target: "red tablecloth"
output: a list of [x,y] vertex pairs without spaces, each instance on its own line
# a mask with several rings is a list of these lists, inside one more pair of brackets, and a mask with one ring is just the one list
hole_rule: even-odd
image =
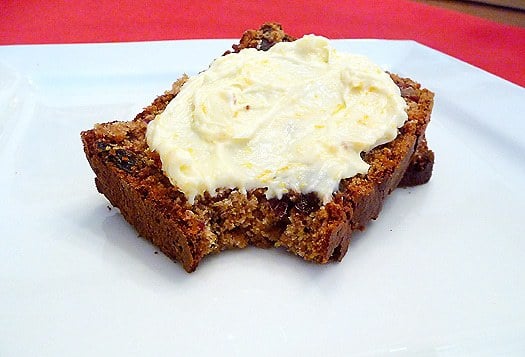
[[205,1],[191,0],[176,1],[158,0],[136,1],[132,0],[68,1],[62,0],[38,1],[1,0],[0,5],[0,44],[27,44],[105,42],[208,38],[238,38],[245,29],[254,28],[267,21],[276,21],[282,23],[286,31],[297,36],[307,33],[321,34],[330,38],[365,38],[412,39],[475,65],[525,87],[525,29],[503,25],[476,17],[406,0],[386,0],[378,1],[362,0],[348,1],[342,0],[332,1],[324,0],[283,2],[272,0],[259,1],[251,0],[238,1],[216,0]]

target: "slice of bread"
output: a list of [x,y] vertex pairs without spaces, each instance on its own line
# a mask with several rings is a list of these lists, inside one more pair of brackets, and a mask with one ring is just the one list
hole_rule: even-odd
[[[280,200],[266,198],[263,188],[250,191],[245,194],[229,189],[220,190],[215,196],[205,194],[196,198],[194,204],[189,204],[184,194],[175,187],[163,173],[158,153],[149,150],[145,137],[147,123],[155,118],[177,94],[187,77],[180,78],[170,90],[159,97],[132,121],[97,124],[94,129],[82,132],[81,136],[87,158],[96,176],[96,186],[121,213],[140,235],[150,241],[170,258],[181,263],[187,272],[193,272],[203,257],[227,249],[251,246],[264,247],[281,246],[307,260],[320,263],[343,259],[348,247],[352,231],[363,230],[368,220],[377,218],[385,197],[397,187],[422,184],[430,180],[434,158],[425,141],[425,130],[429,121],[433,104],[433,94],[415,82],[392,74],[392,78],[401,90],[402,95],[408,105],[408,120],[400,130],[396,139],[363,154],[364,160],[371,165],[367,175],[358,175],[342,180],[332,201],[323,205],[314,194],[289,193]],[[294,41],[292,37],[285,34],[278,24],[264,24],[260,30],[246,31],[238,45],[233,45],[234,53],[250,46],[264,51],[278,41]]]

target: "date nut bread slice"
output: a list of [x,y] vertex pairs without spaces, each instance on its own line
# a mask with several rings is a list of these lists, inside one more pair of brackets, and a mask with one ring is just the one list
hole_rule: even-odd
[[[96,176],[95,181],[98,189],[121,213],[140,235],[150,241],[170,258],[181,263],[187,272],[193,272],[203,257],[226,249],[241,248],[251,245],[268,248],[281,246],[306,260],[321,263],[342,259],[347,250],[352,231],[362,230],[369,220],[377,218],[385,197],[397,187],[417,185],[427,182],[431,177],[434,158],[425,141],[425,130],[429,121],[433,104],[433,94],[414,81],[391,74],[391,78],[400,89],[402,97],[406,101],[408,118],[394,140],[362,154],[363,159],[370,165],[368,172],[343,179],[330,202],[323,204],[315,194],[286,193],[281,199],[266,197],[264,188],[248,190],[245,194],[235,189],[219,189],[215,195],[205,193],[196,197],[193,203],[164,175],[158,153],[149,149],[145,136],[147,124],[157,116],[179,92],[187,77],[179,79],[169,91],[160,96],[131,121],[97,124],[93,129],[82,132],[81,136],[87,158]],[[233,46],[234,53],[250,47],[266,51],[277,42],[294,41],[278,24],[268,23],[259,29],[245,32],[238,45]]]

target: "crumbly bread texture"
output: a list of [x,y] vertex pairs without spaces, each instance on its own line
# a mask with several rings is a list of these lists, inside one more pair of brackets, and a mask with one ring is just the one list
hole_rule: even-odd
[[[150,241],[170,258],[181,263],[187,272],[193,272],[204,256],[224,250],[252,245],[265,248],[281,246],[306,260],[321,263],[342,259],[347,250],[352,231],[362,230],[369,220],[377,218],[385,197],[397,187],[417,185],[427,182],[431,177],[434,158],[425,141],[425,130],[429,121],[433,104],[433,94],[413,81],[390,74],[408,105],[408,118],[395,140],[363,154],[364,160],[371,165],[367,174],[342,180],[332,201],[323,206],[315,194],[290,193],[281,199],[266,199],[263,187],[243,194],[235,190],[222,189],[214,196],[207,194],[197,197],[193,205],[189,204],[184,194],[175,187],[163,173],[158,154],[149,149],[145,139],[146,124],[155,118],[177,94],[188,77],[183,77],[173,84],[173,88],[157,98],[131,121],[96,124],[94,129],[82,132],[81,136],[86,156],[96,176],[96,186],[121,213],[140,235]],[[278,24],[268,23],[258,29],[245,32],[238,45],[233,46],[234,53],[250,46],[265,51],[278,41],[294,41]]]

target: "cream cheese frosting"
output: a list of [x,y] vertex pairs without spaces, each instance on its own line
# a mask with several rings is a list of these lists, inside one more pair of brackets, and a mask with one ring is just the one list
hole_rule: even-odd
[[342,179],[367,172],[369,166],[359,155],[394,139],[407,119],[406,106],[398,88],[387,73],[365,57],[337,51],[326,38],[309,34],[293,42],[277,43],[267,51],[248,49],[218,58],[204,71],[188,80],[162,113],[148,124],[146,136],[150,149],[159,153],[164,173],[186,196],[190,203],[206,191],[213,196],[218,188],[232,188],[243,192],[257,188],[266,188],[266,198],[280,198],[289,191],[304,193],[316,193],[323,203],[329,202]]

